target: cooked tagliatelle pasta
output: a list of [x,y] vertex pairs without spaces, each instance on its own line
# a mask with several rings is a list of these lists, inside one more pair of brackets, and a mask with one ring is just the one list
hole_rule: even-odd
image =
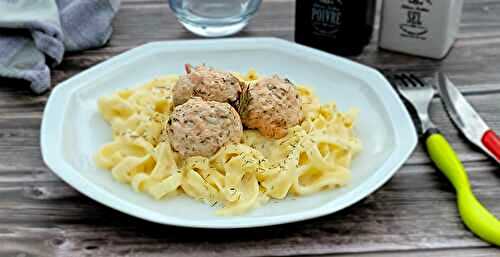
[[[111,171],[112,176],[117,180],[131,185],[135,191],[147,193],[156,199],[161,199],[181,193],[211,205],[222,207],[215,212],[220,215],[239,215],[266,203],[270,198],[282,199],[289,195],[304,195],[344,185],[349,181],[351,160],[362,148],[360,140],[356,137],[353,128],[357,113],[354,109],[345,113],[339,112],[334,103],[321,105],[318,99],[308,87],[297,86],[301,100],[304,119],[300,125],[290,128],[288,135],[280,139],[271,139],[263,136],[255,130],[245,130],[241,144],[226,145],[211,157],[194,156],[184,159],[173,150],[162,130],[173,109],[172,88],[179,77],[165,75],[137,88],[121,90],[112,95],[99,98],[98,107],[103,117],[111,126],[113,134],[113,141],[102,146],[94,158],[98,167]],[[245,75],[235,74],[240,80],[250,81],[259,79],[254,70]]]

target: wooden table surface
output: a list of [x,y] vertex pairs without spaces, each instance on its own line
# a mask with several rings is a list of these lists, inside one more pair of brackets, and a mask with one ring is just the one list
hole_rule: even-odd
[[[381,189],[353,206],[329,216],[292,224],[255,229],[233,230],[204,230],[162,226],[131,217],[99,204],[77,192],[52,173],[43,163],[40,155],[39,132],[43,109],[49,95],[35,96],[21,82],[0,80],[0,256],[260,256],[334,255],[345,256],[500,256],[500,250],[485,243],[474,236],[464,227],[457,212],[453,187],[434,169],[420,144],[401,170]],[[458,41],[449,56],[443,61],[434,61],[380,51],[374,42],[355,60],[381,69],[402,69],[425,73],[440,70],[446,71],[488,124],[500,132],[500,0],[466,0]],[[168,8],[165,0],[128,0],[122,2],[122,7],[114,22],[114,34],[109,44],[104,48],[71,54],[52,72],[54,85],[106,59],[146,42],[196,37],[182,28]],[[500,167],[482,153],[465,141],[448,119],[439,100],[435,99],[432,106],[432,116],[458,153],[469,173],[474,190],[478,197],[496,216],[500,217]],[[236,36],[271,36],[293,40],[294,28],[294,0],[266,0],[249,26]]]

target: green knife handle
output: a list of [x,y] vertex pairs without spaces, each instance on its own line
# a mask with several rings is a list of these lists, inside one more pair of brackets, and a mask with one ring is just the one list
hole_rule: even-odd
[[427,134],[426,145],[428,151],[431,158],[436,165],[452,183],[457,193],[457,201],[459,212],[465,225],[475,234],[487,242],[500,246],[500,223],[476,198],[473,193],[465,170],[461,162],[447,140],[436,130]]

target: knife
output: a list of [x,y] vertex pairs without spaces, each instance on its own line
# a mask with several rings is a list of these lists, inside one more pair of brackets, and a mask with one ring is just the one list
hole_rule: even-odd
[[483,150],[500,164],[500,139],[496,133],[491,129],[487,125],[469,103],[447,76],[442,73],[438,73],[438,89],[443,103],[449,115],[456,126],[465,136],[468,140]]

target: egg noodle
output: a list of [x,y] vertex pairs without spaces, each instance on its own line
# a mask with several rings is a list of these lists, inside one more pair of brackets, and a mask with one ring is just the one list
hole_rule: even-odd
[[[98,167],[111,171],[112,176],[118,181],[130,184],[135,191],[147,193],[156,199],[166,198],[182,192],[193,198],[214,206],[221,206],[216,212],[219,215],[238,215],[264,204],[271,198],[283,200],[288,194],[304,195],[344,185],[349,181],[351,160],[362,148],[360,140],[356,137],[353,128],[357,112],[353,110],[343,113],[339,112],[334,103],[322,105],[310,89],[304,86],[297,87],[301,100],[305,119],[300,125],[290,128],[287,136],[279,140],[266,138],[254,130],[244,130],[242,144],[224,146],[212,158],[194,157],[182,159],[180,155],[173,151],[162,129],[173,108],[172,89],[179,76],[164,76],[156,79],[135,89],[125,89],[99,99],[98,106],[103,117],[111,126],[113,134],[113,141],[102,146],[96,155],[95,160]],[[257,80],[259,76],[252,70],[245,75],[235,74],[239,79],[248,81]]]

